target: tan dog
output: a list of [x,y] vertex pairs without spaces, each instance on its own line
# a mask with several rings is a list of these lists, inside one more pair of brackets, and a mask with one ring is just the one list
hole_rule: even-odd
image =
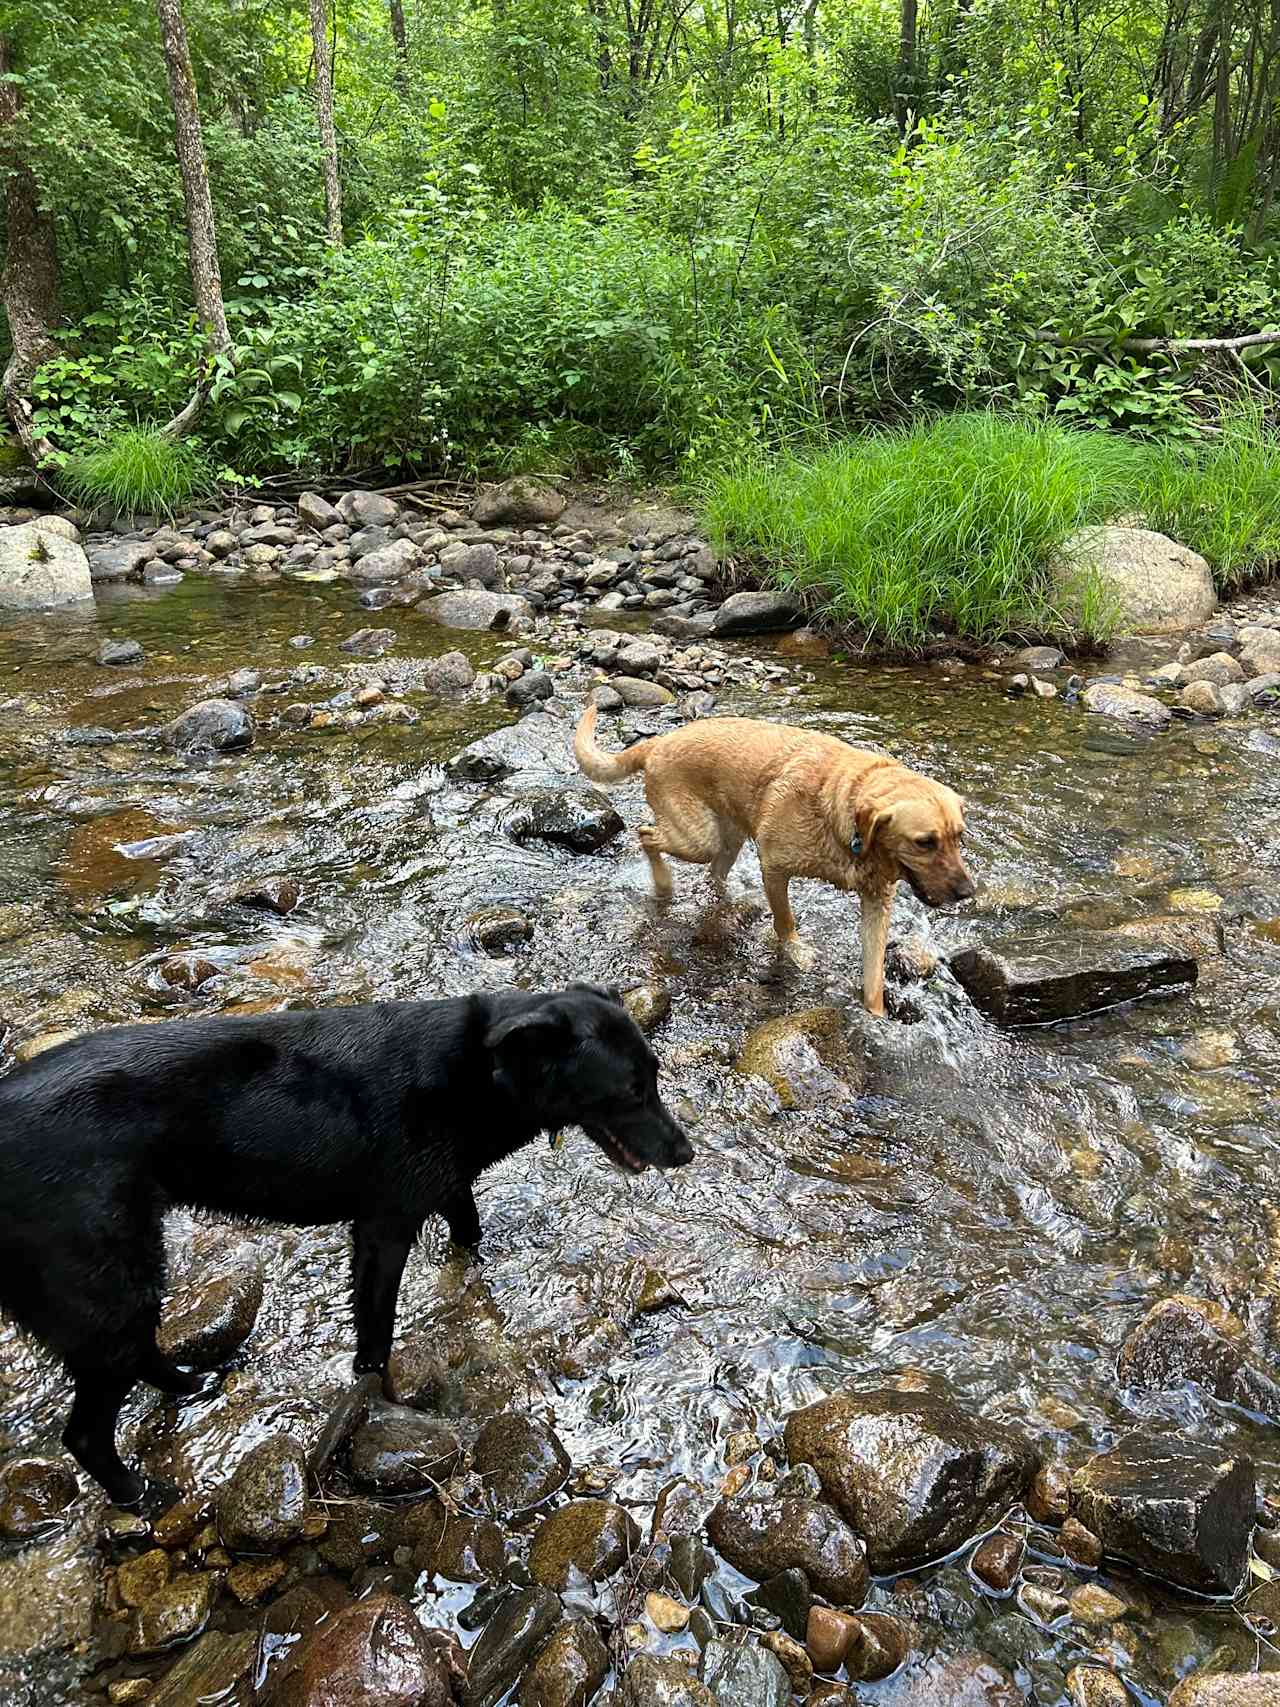
[[574,750],[581,769],[593,782],[611,784],[643,770],[646,796],[656,822],[637,832],[651,867],[655,895],[668,900],[673,884],[664,856],[710,866],[712,881],[721,889],[746,840],[755,842],[779,944],[800,965],[812,964],[812,952],[801,943],[787,893],[791,878],[819,879],[860,896],[864,1007],[875,1016],[884,1016],[884,963],[894,889],[904,879],[928,907],[969,899],[976,890],[959,851],[964,832],[963,801],[956,793],[890,759],[822,734],[771,722],[742,719],[706,719],[609,755],[595,741],[597,709],[590,706],[577,727]]

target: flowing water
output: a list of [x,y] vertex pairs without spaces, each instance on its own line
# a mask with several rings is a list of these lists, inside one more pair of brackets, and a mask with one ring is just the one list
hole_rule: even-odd
[[[1048,1453],[1078,1463],[1134,1420],[1113,1376],[1116,1347],[1151,1302],[1178,1291],[1222,1301],[1247,1321],[1256,1347],[1280,1361],[1277,1141],[1280,1119],[1280,729],[1263,718],[1136,738],[1060,702],[1010,702],[981,670],[794,663],[772,691],[723,695],[718,710],[795,720],[891,750],[965,794],[978,900],[956,914],[927,917],[903,892],[895,930],[939,951],[1016,929],[1149,928],[1180,933],[1202,958],[1195,993],[1054,1029],[1005,1034],[980,1019],[944,972],[911,988],[903,1020],[876,1025],[859,1015],[855,903],[812,884],[794,886],[800,925],[820,951],[812,973],[780,972],[770,951],[754,860],[744,856],[733,913],[714,910],[701,873],[677,867],[677,903],[658,914],[630,836],[588,856],[508,837],[511,792],[449,782],[440,762],[511,714],[409,694],[420,722],[322,734],[279,725],[278,708],[316,688],[258,698],[259,736],[250,752],[193,765],[146,743],[64,738],[69,729],[152,728],[246,664],[280,680],[300,666],[347,667],[335,645],[357,624],[344,591],[232,586],[191,578],[179,590],[106,594],[91,615],[13,621],[0,631],[0,1009],[11,1047],[33,1034],[184,1013],[442,994],[585,979],[665,987],[671,1013],[654,1034],[667,1096],[697,1143],[696,1163],[671,1177],[624,1178],[580,1135],[529,1149],[480,1182],[484,1266],[442,1265],[443,1229],[412,1259],[399,1311],[402,1337],[458,1334],[512,1350],[566,1335],[583,1355],[530,1379],[529,1399],[638,1514],[671,1475],[723,1478],[725,1436],[749,1428],[768,1441],[791,1409],[847,1381],[925,1385],[983,1416],[1019,1424]],[[269,1275],[258,1326],[220,1398],[180,1410],[140,1387],[126,1409],[125,1449],[180,1483],[214,1488],[251,1444],[284,1426],[312,1438],[349,1377],[351,1339],[342,1230],[238,1230],[229,1245],[180,1216],[171,1230],[176,1275],[258,1248]],[[776,1016],[829,1005],[849,1009],[849,1053],[787,1106],[733,1065],[750,1028]],[[1236,1612],[1168,1601],[1117,1661],[1147,1701],[1222,1641],[1269,1656]],[[1053,1704],[1079,1644],[955,1587],[952,1617],[1015,1672],[1029,1699]],[[57,1369],[10,1330],[0,1329],[0,1444],[54,1450],[68,1394]],[[1264,1486],[1280,1487],[1280,1439],[1255,1419],[1182,1395],[1153,1405],[1193,1434],[1252,1450]],[[466,918],[494,904],[519,907],[534,924],[531,940],[497,959],[475,946]],[[233,890],[274,874],[299,880],[304,904],[282,919],[228,902]],[[399,630],[393,660],[455,646],[408,611],[369,619]],[[679,1297],[673,1308],[635,1317],[623,1303],[640,1264],[661,1273]],[[194,993],[165,983],[164,963],[189,949],[219,970]],[[119,672],[91,662],[105,635],[140,639],[147,662]],[[506,650],[495,637],[460,637],[479,666]],[[642,820],[638,788],[613,795],[630,827]],[[437,1621],[457,1615],[469,1589],[433,1610]]]

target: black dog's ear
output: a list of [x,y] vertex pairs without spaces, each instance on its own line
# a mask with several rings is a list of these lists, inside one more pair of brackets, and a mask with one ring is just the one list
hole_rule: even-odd
[[615,985],[608,986],[583,982],[575,982],[568,987],[572,991],[591,994],[606,1000],[617,1006],[624,1006],[621,989]]
[[515,1015],[498,1022],[487,1033],[484,1039],[485,1047],[495,1052],[520,1052],[546,1048],[565,1033],[566,1025],[564,1016],[556,1010],[543,1007]]

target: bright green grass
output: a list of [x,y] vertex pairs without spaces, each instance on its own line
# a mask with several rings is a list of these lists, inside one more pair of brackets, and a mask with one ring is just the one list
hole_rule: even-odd
[[[1054,551],[1073,530],[1105,520],[1133,505],[1146,452],[1122,438],[970,412],[848,441],[813,454],[739,463],[713,477],[704,496],[709,523],[721,546],[764,567],[773,583],[808,594],[832,619],[857,625],[881,642],[910,647],[938,629],[977,639],[1060,630],[1065,621],[1047,565]],[[1095,586],[1077,589],[1072,627],[1100,638],[1110,625],[1110,605]]]
[[61,483],[76,500],[89,508],[103,508],[118,514],[155,514],[170,516],[212,488],[209,466],[199,446],[189,440],[168,438],[158,428],[138,427],[120,430],[97,446],[73,456],[64,470]]

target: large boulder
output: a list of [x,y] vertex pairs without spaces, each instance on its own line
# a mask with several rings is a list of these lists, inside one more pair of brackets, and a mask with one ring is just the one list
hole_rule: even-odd
[[1243,1329],[1222,1307],[1201,1299],[1175,1295],[1154,1305],[1128,1335],[1117,1358],[1117,1377],[1122,1388],[1158,1394],[1194,1382],[1223,1402],[1234,1404],[1280,1421],[1280,1383],[1252,1363],[1241,1341]]
[[803,626],[806,617],[802,608],[790,595],[776,592],[745,591],[730,595],[716,612],[712,624],[712,634],[722,637],[786,631]]
[[483,492],[477,499],[472,510],[472,518],[478,525],[488,527],[506,524],[543,525],[556,522],[566,507],[566,499],[552,487],[529,476],[517,476]]
[[1083,585],[1096,578],[1114,602],[1123,631],[1142,634],[1174,633],[1198,627],[1213,613],[1218,600],[1207,560],[1164,535],[1145,528],[1106,526],[1079,531],[1065,542],[1052,567],[1067,620],[1079,618]]
[[253,741],[256,726],[253,716],[243,704],[224,699],[210,699],[196,704],[164,726],[161,732],[165,745],[175,751],[188,753],[236,751],[248,747]]
[[432,620],[448,628],[477,631],[496,630],[517,633],[532,618],[532,608],[523,596],[497,593],[478,588],[444,592],[420,601],[416,608]]
[[140,575],[143,568],[155,555],[151,540],[117,540],[90,546],[88,556],[92,582],[108,582],[129,579]]
[[342,521],[354,528],[362,528],[372,526],[389,527],[399,518],[400,508],[395,501],[380,493],[365,491],[345,493],[338,501],[337,510]]
[[89,561],[77,538],[74,527],[59,518],[37,518],[26,523],[0,528],[0,608],[21,610],[46,609],[75,603],[93,598]]
[[1255,1468],[1248,1457],[1146,1427],[1125,1434],[1109,1452],[1094,1456],[1072,1476],[1071,1513],[1102,1541],[1104,1550],[1179,1586],[1210,1595],[1233,1595],[1243,1579],[1255,1520],[1257,1498]]
[[408,1604],[394,1595],[376,1594],[329,1617],[296,1645],[264,1698],[270,1707],[454,1707],[454,1696],[442,1647],[433,1643]]
[[981,1011],[996,1022],[1010,1026],[1047,1024],[1072,1019],[1144,997],[1192,986],[1198,977],[1198,961],[1175,947],[1137,941],[1114,932],[1090,931],[1066,937],[1033,935],[1004,938],[994,943],[965,947],[950,957],[949,968]]
[[810,1463],[818,1473],[825,1495],[866,1542],[869,1567],[878,1574],[907,1569],[945,1555],[993,1524],[1024,1491],[1038,1466],[1035,1452],[1014,1430],[968,1416],[930,1395],[882,1389],[839,1392],[789,1416],[785,1431],[789,1461]]
[[504,1698],[562,1616],[559,1596],[546,1587],[528,1587],[506,1598],[489,1620],[469,1654],[467,1707],[491,1707]]

